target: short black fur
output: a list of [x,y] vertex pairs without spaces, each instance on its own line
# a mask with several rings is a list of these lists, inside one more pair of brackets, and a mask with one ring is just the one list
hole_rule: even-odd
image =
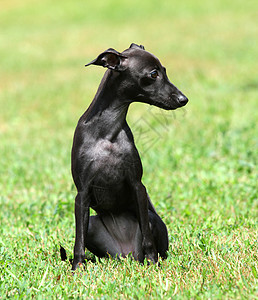
[[[101,82],[95,97],[87,110],[79,120],[74,136],[72,151],[72,174],[78,192],[75,201],[76,234],[72,269],[75,270],[80,263],[85,263],[85,246],[99,257],[110,255],[114,257],[125,256],[131,252],[136,260],[142,261],[146,259],[154,263],[158,262],[158,254],[165,259],[168,246],[168,239],[167,228],[157,213],[141,180],[143,172],[141,160],[135,145],[133,135],[126,121],[126,115],[131,102],[143,102],[169,110],[184,106],[188,100],[168,79],[164,68],[155,56],[144,50],[143,46],[133,44],[127,49],[121,53],[111,48],[105,51],[89,64],[99,65],[108,68]],[[97,216],[89,216],[89,207],[96,211]],[[66,257],[61,251],[61,257]],[[154,73],[156,78],[152,78]]]

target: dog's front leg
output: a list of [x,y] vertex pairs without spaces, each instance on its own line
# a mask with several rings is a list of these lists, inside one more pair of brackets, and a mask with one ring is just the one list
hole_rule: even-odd
[[143,239],[142,244],[144,254],[146,259],[153,261],[151,262],[156,263],[158,259],[157,251],[154,243],[152,234],[150,228],[149,222],[148,207],[148,202],[149,204],[147,192],[145,186],[140,182],[134,185],[135,189],[136,201],[137,205],[138,217],[142,234]]
[[85,263],[85,240],[88,229],[89,219],[89,203],[90,205],[89,197],[87,191],[81,191],[83,192],[78,192],[78,193],[75,199],[75,213],[76,229],[76,233],[74,249],[74,257],[72,266],[72,270],[76,270],[77,267],[81,264]]

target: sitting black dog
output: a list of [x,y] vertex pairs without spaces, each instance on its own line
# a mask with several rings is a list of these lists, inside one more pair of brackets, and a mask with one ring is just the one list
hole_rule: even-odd
[[[76,234],[72,269],[75,270],[80,263],[85,263],[85,247],[99,257],[110,255],[114,257],[119,256],[125,256],[131,252],[135,259],[142,262],[145,258],[156,264],[158,260],[158,254],[165,259],[168,246],[168,236],[166,227],[151,202],[145,187],[141,181],[143,171],[140,157],[135,145],[132,133],[126,121],[126,116],[130,103],[135,102],[147,103],[168,110],[173,110],[186,104],[188,100],[168,79],[165,69],[157,58],[145,50],[143,46],[132,44],[130,48],[120,53],[113,49],[109,49],[100,54],[97,58],[87,65],[98,65],[108,68],[102,80],[95,97],[88,109],[79,120],[74,137],[72,152],[72,173],[75,184],[78,191],[75,202]],[[97,216],[89,216],[89,207],[96,211]]]

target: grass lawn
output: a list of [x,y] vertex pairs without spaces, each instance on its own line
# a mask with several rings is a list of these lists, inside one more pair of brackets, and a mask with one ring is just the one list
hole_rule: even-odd
[[[257,55],[257,1],[224,0],[206,1],[135,1],[98,1],[2,0],[0,15],[0,207],[0,298],[67,299],[77,298],[110,299],[252,299],[258,298],[258,237],[257,230],[258,212],[257,189],[257,125],[258,115],[257,92]],[[109,259],[88,263],[85,270],[79,270],[72,277],[69,263],[60,261],[59,244],[63,245],[71,258],[74,240],[74,198],[76,193],[70,171],[70,153],[74,129],[78,119],[92,100],[105,69],[91,66],[85,69],[84,65],[110,46],[121,52],[132,43],[144,44],[145,48],[159,57],[174,84],[188,96],[190,101],[185,108],[172,112],[167,112],[142,104],[132,104],[127,119],[134,133],[144,168],[144,182],[155,206],[168,228],[170,242],[168,259],[158,265],[142,265],[128,258],[120,261]],[[88,251],[86,256],[94,258]]]

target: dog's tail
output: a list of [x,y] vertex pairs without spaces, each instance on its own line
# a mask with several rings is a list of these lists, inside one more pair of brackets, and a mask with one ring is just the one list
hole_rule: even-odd
[[60,253],[61,259],[62,261],[66,261],[67,260],[67,256],[66,251],[60,244]]

